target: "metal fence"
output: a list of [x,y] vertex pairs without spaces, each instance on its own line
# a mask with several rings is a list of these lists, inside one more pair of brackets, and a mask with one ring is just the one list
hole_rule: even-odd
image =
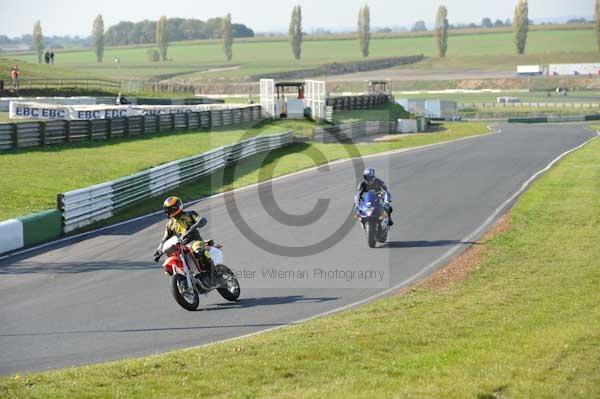
[[261,152],[283,147],[294,142],[293,132],[288,132],[280,135],[264,136],[258,136],[202,154],[163,165],[123,178],[82,189],[59,194],[57,199],[58,207],[62,214],[63,232],[67,233],[95,222],[109,218],[118,210],[126,207],[137,201],[157,195],[182,184],[199,178],[208,174],[231,163]]
[[527,102],[505,103],[463,103],[459,104],[459,108],[463,109],[468,108],[583,108],[585,109],[600,108],[600,103],[591,103],[569,102],[550,102],[546,103],[538,102]]
[[[96,89],[100,91],[118,92],[121,88],[121,83],[117,81],[102,79],[51,79],[37,78],[23,79],[19,78],[19,89],[56,89],[60,90],[75,89],[86,89],[84,90]],[[12,89],[12,80],[4,80],[5,90]]]
[[6,150],[59,144],[83,141],[106,140],[131,136],[139,136],[158,132],[197,129],[207,129],[260,120],[262,119],[260,106],[248,106],[240,108],[171,114],[136,116],[122,118],[93,120],[75,120],[71,121],[63,120],[0,124],[0,150]]
[[326,143],[347,142],[351,142],[360,137],[371,135],[386,134],[390,134],[395,132],[396,122],[372,121],[365,122],[358,122],[323,128],[314,128],[313,139],[315,142]]
[[347,96],[328,98],[326,105],[332,107],[334,111],[365,109],[372,108],[386,103],[390,100],[390,96],[386,94],[375,94],[373,95],[365,95]]

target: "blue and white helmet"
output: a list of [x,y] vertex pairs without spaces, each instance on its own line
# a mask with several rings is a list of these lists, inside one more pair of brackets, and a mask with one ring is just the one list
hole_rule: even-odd
[[375,169],[371,168],[366,168],[363,173],[364,179],[368,182],[369,182],[375,179],[376,175]]

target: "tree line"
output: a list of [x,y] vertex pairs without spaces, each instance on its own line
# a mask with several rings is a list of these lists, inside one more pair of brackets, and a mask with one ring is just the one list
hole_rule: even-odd
[[[223,34],[222,28],[223,18],[213,18],[206,21],[202,21],[197,19],[166,18],[166,40],[170,42],[187,40],[216,39],[222,38]],[[123,21],[107,29],[105,33],[105,45],[110,46],[124,45],[147,44],[154,43],[157,35],[157,21],[144,20],[136,23]],[[238,38],[245,37],[253,37],[255,34],[253,30],[243,24],[235,23],[232,26],[232,32],[233,36]]]
[[[209,38],[222,38],[225,59],[229,62],[233,59],[233,42],[235,37],[254,36],[254,32],[244,25],[232,23],[231,14],[227,14],[226,17],[209,19],[206,23],[195,19],[169,18],[162,16],[157,22],[145,21],[135,24],[128,22],[122,22],[104,31],[103,17],[99,14],[93,22],[91,41],[98,62],[103,62],[104,45],[114,45],[115,36],[126,36],[119,39],[126,42],[118,44],[129,44],[127,35],[115,33],[125,25],[137,27],[133,30],[141,42],[132,44],[144,44],[155,43],[159,50],[152,50],[152,60],[166,61],[169,42],[177,40]],[[513,19],[510,23],[512,27],[515,50],[519,54],[525,54],[530,22],[529,17],[528,0],[516,0]],[[448,31],[453,25],[449,24],[447,7],[441,4],[436,12],[434,37],[439,57],[445,57],[448,49]],[[301,60],[304,33],[302,27],[302,11],[299,5],[293,8],[290,21],[288,35],[293,56],[297,60]],[[356,33],[361,53],[365,58],[369,56],[369,49],[371,36],[370,7],[366,5],[359,9]],[[41,64],[44,45],[41,24],[38,20],[34,26],[32,37],[32,47],[37,53]],[[595,0],[595,34],[600,52],[600,0]],[[500,19],[494,25],[489,18],[484,18],[481,25],[485,27],[500,26]],[[508,19],[504,26],[508,24]]]

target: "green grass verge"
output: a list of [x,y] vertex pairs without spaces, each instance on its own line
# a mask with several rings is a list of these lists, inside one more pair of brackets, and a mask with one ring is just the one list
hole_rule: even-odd
[[[28,375],[15,375],[0,379],[0,395],[13,398],[173,397],[251,398],[255,397],[308,398],[438,397],[449,398],[563,398],[600,396],[600,309],[598,299],[600,246],[596,244],[600,231],[600,140],[596,140],[583,149],[569,156],[536,183],[518,202],[512,212],[511,229],[485,242],[486,254],[467,282],[452,285],[442,290],[415,289],[405,295],[389,297],[363,307],[266,334],[189,351]],[[215,384],[224,376],[231,376],[229,384]]]

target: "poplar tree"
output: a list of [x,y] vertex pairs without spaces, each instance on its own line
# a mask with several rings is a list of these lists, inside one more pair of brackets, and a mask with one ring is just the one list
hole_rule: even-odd
[[301,7],[298,5],[293,8],[293,10],[289,27],[289,38],[292,51],[296,60],[301,60],[302,44],[302,40],[303,36],[302,31],[302,18]]
[[43,55],[44,45],[43,40],[44,42],[42,30],[41,23],[39,20],[35,22],[33,30],[32,39],[33,49],[37,52],[38,58],[38,63],[41,64]]
[[447,49],[448,43],[448,21],[447,17],[448,13],[447,9],[444,5],[440,5],[437,12],[436,19],[435,38],[439,56],[442,58],[446,56]]
[[233,31],[231,19],[231,14],[227,14],[222,20],[222,27],[223,47],[226,57],[227,61],[230,62],[232,58]]
[[595,3],[595,29],[596,39],[599,51],[600,51],[600,0],[596,0]]
[[516,49],[518,54],[524,54],[526,46],[529,25],[528,12],[528,4],[527,0],[518,0],[515,9],[514,14],[513,25],[514,41]]
[[167,60],[168,41],[167,30],[167,17],[162,15],[157,23],[156,30],[156,43],[158,47],[162,62]]
[[357,31],[361,50],[363,57],[369,57],[370,31],[370,10],[367,4],[359,10],[358,23],[358,27]]
[[92,39],[94,50],[98,63],[103,63],[104,47],[104,24],[103,20],[102,15],[99,14],[93,21],[92,35]]

